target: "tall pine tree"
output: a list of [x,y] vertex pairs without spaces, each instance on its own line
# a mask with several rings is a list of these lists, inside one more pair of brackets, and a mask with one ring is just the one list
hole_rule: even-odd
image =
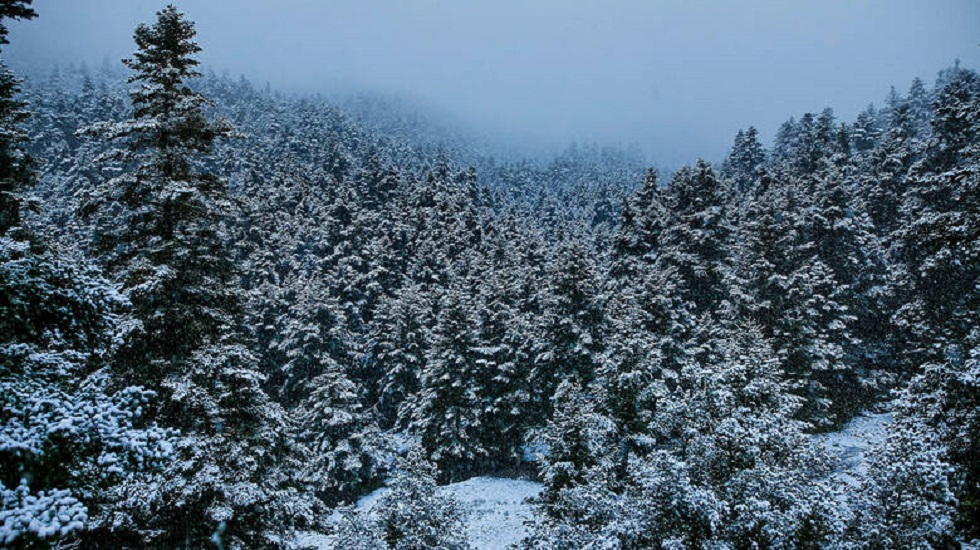
[[[30,116],[25,109],[25,103],[17,98],[20,88],[20,82],[4,63],[0,61],[0,235],[5,234],[10,228],[19,224],[21,199],[20,194],[25,186],[30,184],[34,176],[34,161],[22,148],[28,137],[19,126]],[[0,45],[10,43],[7,37],[9,32],[3,21],[9,19],[33,19],[37,13],[31,8],[32,0],[1,0],[0,5]]]
[[133,35],[139,50],[124,63],[136,73],[129,80],[139,86],[131,92],[133,120],[98,124],[88,130],[126,144],[108,155],[124,171],[95,192],[96,205],[120,220],[98,236],[108,266],[133,304],[132,318],[113,357],[119,386],[139,381],[160,393],[153,412],[163,422],[184,432],[175,467],[120,489],[119,519],[96,535],[123,545],[136,540],[161,546],[201,546],[216,538],[231,546],[272,546],[276,531],[303,518],[285,519],[283,506],[290,497],[290,477],[283,471],[292,456],[282,413],[263,393],[256,359],[240,326],[243,302],[224,228],[232,208],[223,180],[200,169],[216,138],[230,136],[231,126],[206,116],[209,100],[189,87],[187,81],[198,76],[194,25],[171,5],[157,13],[154,25],[139,24]]

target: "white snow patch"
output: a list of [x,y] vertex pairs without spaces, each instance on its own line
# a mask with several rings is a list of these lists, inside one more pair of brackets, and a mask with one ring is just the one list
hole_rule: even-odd
[[330,549],[334,548],[334,537],[328,534],[312,531],[297,531],[293,539],[287,543],[289,548],[298,550],[321,549]]
[[867,473],[867,453],[884,442],[888,435],[890,425],[892,421],[892,413],[864,413],[854,418],[839,431],[818,436],[827,450],[832,454],[839,457],[840,466],[833,476],[850,486],[857,486]]
[[[527,535],[525,523],[532,518],[533,510],[527,499],[538,496],[542,489],[541,483],[515,479],[488,477],[477,477],[460,482],[439,487],[438,493],[455,499],[463,513],[468,542],[476,549],[502,549],[521,541]],[[312,549],[331,549],[335,547],[332,535],[312,532],[302,532],[297,534],[293,544],[293,548]],[[370,511],[391,489],[380,488],[362,497],[355,505],[358,510]],[[334,523],[340,520],[339,513],[333,513],[330,522]]]
[[464,511],[467,537],[471,545],[478,549],[501,549],[517,543],[526,536],[526,521],[530,520],[533,512],[527,500],[538,495],[542,488],[540,483],[521,480],[487,477],[478,477],[439,488],[443,493],[456,499],[460,506]]

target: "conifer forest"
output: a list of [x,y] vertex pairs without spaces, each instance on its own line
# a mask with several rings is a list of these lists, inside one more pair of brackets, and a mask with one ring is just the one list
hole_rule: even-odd
[[[551,549],[945,549],[980,548],[980,74],[959,61],[894,87],[854,118],[837,117],[832,109],[789,114],[770,141],[751,125],[737,132],[725,157],[655,170],[636,150],[579,143],[545,159],[502,156],[374,94],[343,101],[280,91],[203,67],[202,36],[185,8],[146,5],[145,22],[132,30],[131,56],[94,67],[77,63],[22,72],[0,65],[0,548]],[[59,2],[0,0],[0,49],[17,39],[8,26],[38,24]]]

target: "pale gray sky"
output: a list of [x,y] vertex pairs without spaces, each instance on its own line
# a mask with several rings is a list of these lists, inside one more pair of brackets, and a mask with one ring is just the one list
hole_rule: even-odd
[[[937,71],[959,58],[966,67],[980,68],[980,0],[646,0],[183,0],[175,3],[197,23],[205,64],[289,91],[312,92],[340,87],[397,93],[420,99],[488,131],[540,148],[557,148],[573,140],[640,145],[653,161],[673,166],[700,157],[721,159],[738,128],[754,123],[768,140],[787,117],[831,105],[842,118],[851,119],[870,101],[881,101],[892,83],[903,93],[916,75],[931,83]],[[165,2],[154,0],[36,0],[37,20],[14,24],[5,54],[24,62],[46,64],[123,58],[132,51],[131,31],[139,21],[149,21]]]

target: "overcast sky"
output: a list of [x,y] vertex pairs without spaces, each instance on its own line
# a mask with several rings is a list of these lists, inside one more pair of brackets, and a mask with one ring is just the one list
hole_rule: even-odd
[[[494,134],[547,149],[578,139],[612,145],[636,143],[656,162],[672,166],[698,158],[721,159],[738,128],[755,124],[767,140],[788,116],[832,106],[842,118],[851,119],[870,101],[880,102],[893,83],[903,93],[916,75],[931,83],[937,71],[959,58],[966,67],[980,68],[980,0],[758,0],[737,2],[721,0],[188,0],[175,2],[197,25],[203,61],[210,67],[288,91],[315,92],[339,87],[397,93],[422,100]],[[121,59],[132,51],[132,30],[139,21],[149,21],[164,2],[152,0],[35,0],[38,20],[14,23],[5,53],[16,61],[44,64]]]

